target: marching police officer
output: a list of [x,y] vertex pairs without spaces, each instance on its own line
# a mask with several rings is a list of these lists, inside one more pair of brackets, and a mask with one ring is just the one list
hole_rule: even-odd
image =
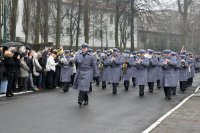
[[99,61],[100,59],[99,63],[100,62],[98,67],[100,71],[100,79],[102,83],[102,89],[106,89],[106,82],[108,81],[109,73],[110,61],[108,57],[107,56],[106,51],[104,51],[104,52],[100,54],[100,58]]
[[192,86],[194,75],[195,77],[195,58],[194,60],[193,55],[194,54],[190,53],[188,55],[188,61],[189,69],[189,73],[188,86]]
[[180,91],[184,92],[186,90],[188,85],[187,86],[187,82],[189,75],[189,67],[188,62],[186,58],[185,52],[182,52],[180,56],[180,60],[181,64],[179,72],[179,76],[180,86]]
[[114,48],[113,51],[113,53],[110,57],[110,82],[112,83],[113,87],[113,94],[116,94],[117,92],[117,87],[119,83],[121,74],[121,65],[123,64],[123,60],[121,56],[120,54],[119,56],[118,49]]
[[70,82],[71,82],[71,76],[73,64],[73,60],[72,62],[70,55],[70,50],[65,50],[65,55],[62,55],[60,59],[61,65],[60,80],[61,83],[63,83],[63,91],[66,92],[68,91]]
[[136,60],[135,64],[137,69],[137,78],[136,76],[137,81],[137,85],[139,85],[139,94],[141,97],[144,96],[144,89],[146,84],[147,86],[147,69],[149,65],[149,59],[144,56],[144,55],[146,52],[146,51],[142,49],[142,50],[139,51],[139,55],[137,59]]
[[172,87],[172,91],[173,95],[176,95],[176,89],[178,84],[179,78],[179,70],[181,65],[180,61],[177,57],[177,53],[173,52],[171,53],[172,59],[173,57],[176,62],[176,65],[174,67],[174,72],[176,79],[175,77],[176,82],[176,86]]
[[78,103],[80,106],[84,105],[88,105],[88,92],[90,87],[91,77],[96,77],[97,69],[95,57],[94,58],[93,54],[89,53],[88,50],[89,47],[88,44],[84,43],[81,47],[81,51],[80,52],[76,54],[74,61],[75,61],[77,67],[77,71],[74,82],[73,88],[79,90]]
[[132,72],[131,67],[131,65],[133,58],[130,58],[130,51],[129,50],[125,50],[124,52],[123,59],[123,63],[122,67],[123,77],[125,90],[128,90],[129,89],[130,79],[132,75],[131,70]]
[[172,89],[175,85],[176,87],[176,77],[174,73],[174,68],[176,64],[175,60],[173,60],[175,59],[171,57],[171,51],[169,50],[164,50],[163,52],[164,56],[161,60],[162,70],[162,86],[163,86],[166,99],[170,100],[171,98]]
[[153,93],[154,86],[154,82],[156,82],[157,78],[156,72],[156,68],[158,64],[158,59],[153,55],[154,53],[154,51],[150,49],[148,51],[149,56],[148,54],[149,60],[149,65],[147,71],[148,69],[147,76],[149,91],[151,93]]
[[[131,74],[133,87],[137,86],[136,85],[136,79],[137,73],[136,75],[137,69],[135,66],[136,65],[131,65],[131,69],[130,67],[131,71],[132,76]],[[131,62],[134,63],[136,61],[137,57],[137,55],[138,51],[133,51],[131,57]]]

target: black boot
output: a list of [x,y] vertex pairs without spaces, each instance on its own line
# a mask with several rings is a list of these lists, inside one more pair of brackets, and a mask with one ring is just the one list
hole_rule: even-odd
[[84,101],[83,105],[85,106],[88,105],[89,98],[87,92],[85,92]]
[[172,87],[172,93],[175,97],[176,93],[176,87]]
[[106,82],[104,81],[102,81],[102,89],[106,89]]
[[140,85],[139,88],[139,94],[141,97],[144,96],[144,85]]
[[90,92],[92,92],[92,83],[90,83],[89,93]]
[[68,92],[69,83],[64,83],[64,84],[63,88],[64,86],[63,90],[64,94],[66,92]]
[[115,95],[117,92],[117,84],[115,83],[113,83],[113,94]]
[[126,91],[128,91],[129,87],[129,85],[128,81],[124,81],[124,86]]
[[160,80],[157,80],[157,89],[161,89]]
[[137,86],[136,85],[136,78],[133,77],[132,79],[133,87]]
[[97,76],[96,82],[96,86],[99,86],[100,82],[99,76],[98,78]]
[[153,93],[154,83],[152,82],[148,82],[149,92],[152,93]]

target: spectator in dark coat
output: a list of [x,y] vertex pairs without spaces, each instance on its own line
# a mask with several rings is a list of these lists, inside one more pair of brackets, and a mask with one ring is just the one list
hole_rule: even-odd
[[[15,78],[16,74],[16,70],[17,70],[16,68],[20,67],[20,65],[19,61],[14,61],[13,57],[13,53],[9,51],[5,51],[4,55],[5,57],[4,64],[6,68],[6,72],[8,83],[8,85],[6,95],[8,97],[12,97],[14,95],[13,92],[13,88],[16,88],[16,79],[15,81],[16,77]],[[15,59],[19,60],[20,59],[19,56]]]

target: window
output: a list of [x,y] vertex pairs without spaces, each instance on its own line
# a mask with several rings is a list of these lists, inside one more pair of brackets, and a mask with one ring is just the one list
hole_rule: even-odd
[[69,15],[69,9],[66,9],[66,15]]
[[111,13],[110,18],[110,24],[113,24],[113,15]]
[[110,31],[110,39],[113,39],[113,31]]
[[66,28],[66,33],[68,36],[70,32],[70,28]]
[[95,30],[95,38],[99,37],[98,36],[98,30]]

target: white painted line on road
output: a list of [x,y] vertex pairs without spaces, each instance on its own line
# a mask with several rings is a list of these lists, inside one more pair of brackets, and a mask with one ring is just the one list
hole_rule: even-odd
[[197,88],[195,91],[196,92],[194,93],[192,94],[186,98],[175,107],[168,112],[160,118],[154,123],[152,125],[142,132],[143,133],[148,133],[152,131],[154,129],[162,122],[169,116],[179,108],[185,103],[192,97],[194,96],[197,91],[198,92],[200,88],[200,86],[198,87]]
[[[20,95],[24,94],[33,93],[35,91],[23,91],[25,92],[13,93],[15,95]],[[0,94],[0,98],[3,97],[5,97],[7,95],[5,94],[1,95]]]

